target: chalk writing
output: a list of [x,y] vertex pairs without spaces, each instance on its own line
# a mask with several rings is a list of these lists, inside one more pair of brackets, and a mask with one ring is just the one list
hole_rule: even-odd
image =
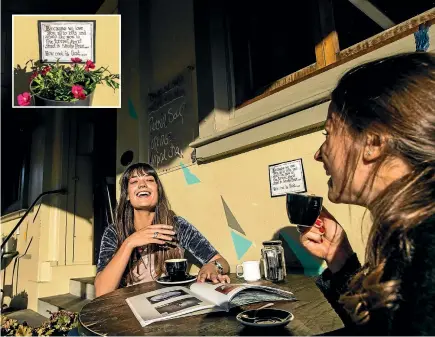
[[156,135],[151,139],[151,150],[156,150],[159,148],[167,145],[170,144],[172,137],[171,132],[170,132],[166,134]]
[[271,189],[271,195],[274,196],[284,195],[287,193],[302,192],[306,192],[305,180],[303,168],[302,159],[299,159],[291,161],[282,163],[269,166],[269,177]]
[[172,106],[165,111],[158,114],[158,116],[153,116],[149,118],[149,121],[151,132],[160,131],[158,130],[167,129],[168,125],[174,123],[177,119],[181,119],[181,124],[183,124],[183,113],[185,109],[186,104],[183,100],[178,106]]
[[[176,157],[183,158],[183,151],[177,143],[177,139],[173,135],[171,131],[164,133],[166,128],[180,118],[180,124],[183,124],[183,119],[182,112],[185,106],[185,101],[177,108],[175,113],[170,112],[171,108],[166,112],[160,118],[156,119],[153,117],[149,118],[151,139],[150,147],[151,153],[151,164],[156,167]],[[163,131],[163,133],[156,134],[155,131]]]
[[161,151],[152,151],[151,154],[151,165],[158,168],[159,167],[164,163],[168,162],[167,161],[177,157],[180,158],[184,158],[182,151],[178,146],[170,143],[169,147],[161,149]]
[[95,21],[56,21],[52,22],[46,21],[39,21],[40,28],[39,31],[40,36],[39,41],[41,54],[39,58],[45,62],[56,62],[59,58],[59,62],[71,62],[71,58],[76,57],[81,58],[83,62],[90,60],[94,61],[94,49],[95,43],[94,39]]
[[157,168],[169,162],[174,158],[183,158],[183,150],[171,130],[174,123],[174,127],[181,128],[184,123],[184,112],[186,107],[185,94],[184,88],[175,86],[176,85],[182,83],[179,77],[176,82],[172,82],[170,87],[166,87],[167,91],[158,91],[161,93],[153,96],[152,102],[149,108],[149,122],[151,138],[150,148],[151,152],[151,164]]
[[149,110],[153,110],[157,108],[163,104],[159,103],[164,99],[166,99],[165,94],[166,94],[173,89],[182,90],[183,94],[178,95],[178,96],[182,96],[184,95],[184,89],[180,86],[182,85],[184,81],[184,77],[181,75],[174,79],[169,83],[155,92],[151,93],[148,94],[151,104],[149,107]]
[[188,144],[192,141],[195,134],[193,127],[197,127],[197,117],[192,113],[191,90],[191,75],[187,76],[183,73],[172,80],[162,87],[155,91],[148,94],[149,101],[148,110],[148,118],[150,134],[149,154],[150,152],[149,160],[152,165],[161,172],[166,171],[175,165],[179,168],[180,161],[187,165],[191,155],[186,155],[186,151],[190,154],[191,150],[188,150]]
[[185,96],[185,92],[183,88],[177,87],[173,87],[167,91],[162,95],[154,97],[151,101],[152,102],[150,106],[149,107],[149,113],[151,114],[155,112],[167,104],[169,104],[174,101]]

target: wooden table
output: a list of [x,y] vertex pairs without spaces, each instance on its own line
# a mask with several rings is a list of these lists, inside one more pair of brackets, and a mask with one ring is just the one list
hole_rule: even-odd
[[[240,311],[261,306],[262,304],[253,304],[233,309],[228,313],[224,312],[173,319],[166,321],[154,323],[142,328],[125,301],[126,298],[165,287],[155,282],[144,283],[129,287],[122,288],[95,299],[83,307],[79,315],[79,335],[150,335],[154,336],[161,335],[173,335],[184,336],[189,335],[202,336],[269,335],[312,335],[328,333],[343,327],[342,321],[331,307],[314,283],[315,279],[299,274],[292,274],[287,276],[285,283],[275,284],[265,280],[254,282],[257,284],[273,286],[292,291],[298,300],[294,302],[275,302],[274,308],[280,308],[291,311],[295,317],[285,328],[269,329],[247,328],[240,324],[235,317]],[[231,275],[231,283],[239,283],[243,281]]]

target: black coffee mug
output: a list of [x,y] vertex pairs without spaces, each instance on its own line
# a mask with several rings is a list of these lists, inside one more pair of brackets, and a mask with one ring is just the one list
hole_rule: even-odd
[[293,193],[289,193],[286,197],[286,202],[287,214],[289,219],[292,224],[301,225],[299,226],[309,227],[313,226],[316,220],[319,216],[322,209],[323,198],[319,196],[299,194]]
[[185,279],[186,279],[187,263],[187,259],[171,259],[165,261],[166,271],[167,276],[168,276],[171,281],[181,281]]

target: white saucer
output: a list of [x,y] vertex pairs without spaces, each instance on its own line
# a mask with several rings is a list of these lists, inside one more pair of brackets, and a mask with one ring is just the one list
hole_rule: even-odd
[[169,277],[165,276],[160,277],[157,279],[156,280],[157,283],[164,285],[176,285],[187,284],[196,281],[197,276],[192,275],[188,275],[185,280],[177,281],[171,281],[170,282]]

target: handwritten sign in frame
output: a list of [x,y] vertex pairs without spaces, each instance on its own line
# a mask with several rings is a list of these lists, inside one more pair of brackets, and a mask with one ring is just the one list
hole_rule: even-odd
[[[42,34],[41,28],[43,23],[92,23],[91,46],[92,50],[91,53],[92,57],[91,61],[96,63],[96,20],[37,20],[38,29],[38,33],[39,55],[39,60],[43,63],[55,63],[59,57],[54,56],[50,59],[43,57]],[[71,63],[71,58],[76,56],[71,56],[67,60],[63,61],[59,60],[59,64],[66,64]],[[79,63],[86,63],[87,59],[80,57],[83,61]]]
[[[305,175],[302,158],[292,160],[278,163],[269,165],[268,168],[269,174],[269,178],[270,194],[272,198],[284,196],[288,193],[302,193],[307,192],[307,186],[306,182]],[[297,168],[300,172],[300,178],[298,179],[299,185],[295,187],[290,186],[286,188],[281,189],[281,191],[274,191],[273,173],[273,168],[280,166],[286,167],[290,167],[292,165],[300,166]]]

